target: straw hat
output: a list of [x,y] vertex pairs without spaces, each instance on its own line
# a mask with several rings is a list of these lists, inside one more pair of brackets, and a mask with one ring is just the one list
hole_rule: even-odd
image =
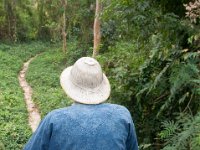
[[64,90],[68,96],[74,100],[74,101],[85,104],[98,104],[103,102],[107,100],[110,94],[110,86],[109,82],[107,78],[103,73],[100,65],[95,59],[88,57],[83,57],[76,61],[74,65],[67,68],[61,73],[60,80],[61,85]]

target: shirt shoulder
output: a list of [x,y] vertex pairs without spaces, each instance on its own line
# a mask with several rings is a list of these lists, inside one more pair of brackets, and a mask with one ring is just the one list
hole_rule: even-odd
[[107,103],[108,107],[112,108],[117,111],[124,112],[122,113],[130,114],[129,110],[124,106],[116,104],[108,104]]
[[57,118],[62,118],[64,116],[68,116],[66,115],[68,111],[68,110],[67,106],[66,108],[61,108],[53,110],[47,114],[44,118],[47,120],[55,120]]
[[113,110],[113,113],[117,116],[124,119],[129,120],[129,121],[132,120],[131,114],[130,113],[128,109],[124,106],[116,104],[105,104],[110,108],[108,109]]
[[[76,118],[78,114],[79,115],[80,115],[79,111],[85,111],[85,114],[89,114],[93,112],[89,109],[85,109],[85,105],[81,106],[70,106],[63,108],[56,109],[48,113],[46,117],[53,121],[54,123],[56,120],[61,122],[62,118],[69,119]],[[100,104],[96,107],[97,106],[90,106],[90,108],[92,107],[96,111],[103,114],[108,113],[109,113],[113,114],[116,118],[123,119],[127,120],[129,123],[129,120],[132,120],[131,115],[128,109],[125,107],[121,105],[116,104],[104,103],[105,104]],[[82,109],[84,110],[79,110]]]

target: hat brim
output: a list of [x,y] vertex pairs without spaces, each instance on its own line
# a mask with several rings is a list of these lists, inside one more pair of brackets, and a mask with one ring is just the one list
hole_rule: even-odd
[[70,79],[70,72],[72,68],[72,66],[71,66],[67,68],[61,73],[60,79],[60,83],[63,89],[70,98],[75,101],[80,103],[87,104],[99,104],[107,100],[110,94],[110,83],[104,73],[103,76],[103,80],[101,84],[97,87],[95,89],[83,88],[79,86],[74,84]]

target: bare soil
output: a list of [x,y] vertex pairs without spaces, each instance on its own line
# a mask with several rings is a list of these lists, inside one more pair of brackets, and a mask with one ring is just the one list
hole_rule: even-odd
[[26,73],[28,69],[30,62],[37,56],[33,57],[26,62],[24,64],[21,71],[19,73],[18,77],[20,85],[24,92],[24,99],[26,103],[27,111],[28,109],[28,113],[29,119],[28,117],[30,127],[31,127],[33,133],[36,130],[41,120],[41,117],[38,109],[36,105],[32,100],[32,89],[28,83],[27,82],[25,76],[26,78]]

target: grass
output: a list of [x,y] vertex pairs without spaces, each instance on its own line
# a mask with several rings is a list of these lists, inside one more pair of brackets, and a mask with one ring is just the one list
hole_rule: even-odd
[[40,55],[30,64],[29,69],[27,73],[27,79],[33,90],[33,97],[32,95],[33,100],[38,106],[40,110],[42,116],[43,118],[46,114],[54,109],[69,106],[72,102],[67,97],[66,95],[61,88],[60,84],[60,80],[59,77],[62,71],[66,66],[66,57],[62,52],[62,50],[55,47],[53,49],[51,46],[51,49],[45,52]]
[[51,48],[44,52],[30,63],[26,78],[28,82],[31,86],[33,90],[33,94],[32,96],[33,100],[37,105],[39,109],[42,116],[43,117],[49,112],[55,109],[59,108],[66,107],[72,104],[72,102],[67,96],[62,89],[60,85],[60,75],[64,69],[65,68],[72,65],[79,58],[83,56],[91,55],[91,51],[85,51],[77,47],[78,44],[74,41],[72,42],[68,42],[67,50],[67,54],[63,54],[61,47],[57,46],[58,45],[52,46],[51,47]]
[[[91,51],[80,49],[77,47],[77,43],[75,42],[68,43],[68,49],[67,54],[64,54],[61,49],[59,45],[49,45],[39,42],[34,42],[36,43],[21,44],[9,46],[10,45],[0,44],[0,88],[0,123],[0,150],[3,149],[15,150],[21,149],[30,137],[31,133],[30,127],[28,125],[28,115],[25,104],[22,90],[19,85],[17,76],[22,67],[23,63],[29,59],[37,54],[39,54],[30,64],[26,76],[27,81],[32,86],[33,92],[32,99],[37,105],[43,118],[46,114],[54,109],[65,107],[71,105],[72,101],[68,98],[62,89],[60,85],[60,80],[59,78],[62,71],[67,67],[73,64],[79,58],[85,56],[91,56]],[[111,53],[108,58],[103,56],[97,57],[103,66],[105,71],[107,70],[106,65],[106,60],[114,61],[115,60],[119,60],[114,57],[115,55]],[[112,81],[117,80],[110,78],[111,83],[115,85]],[[118,67],[117,65],[114,71],[115,74]],[[126,72],[126,71],[119,71],[119,73]],[[118,48],[121,53],[122,49]],[[111,102],[112,94],[109,102]]]
[[39,42],[35,42],[31,43],[12,45],[0,44],[0,87],[0,130],[0,150],[15,150],[22,149],[24,145],[30,137],[32,133],[30,128],[28,124],[28,114],[26,108],[22,89],[20,88],[17,76],[22,67],[24,62],[37,54],[40,54],[30,63],[26,78],[28,82],[31,86],[33,90],[33,94],[32,96],[33,100],[37,105],[43,118],[46,114],[54,109],[69,106],[72,102],[66,95],[61,88],[59,78],[62,71],[67,67],[71,65],[79,58],[83,56],[91,55],[91,51],[85,51],[78,48],[76,42],[68,43],[68,50],[67,54],[63,54],[62,50],[60,49],[58,45],[50,45]]
[[3,150],[3,149],[14,150],[22,149],[23,145],[27,142],[28,139],[31,134],[31,131],[28,125],[28,119],[26,107],[24,101],[23,93],[21,88],[20,88],[17,76],[22,66],[24,61],[28,60],[29,58],[46,49],[46,45],[42,43],[36,43],[22,44],[14,45],[8,46],[10,45],[1,44],[0,47],[0,85],[0,122],[0,149]]

